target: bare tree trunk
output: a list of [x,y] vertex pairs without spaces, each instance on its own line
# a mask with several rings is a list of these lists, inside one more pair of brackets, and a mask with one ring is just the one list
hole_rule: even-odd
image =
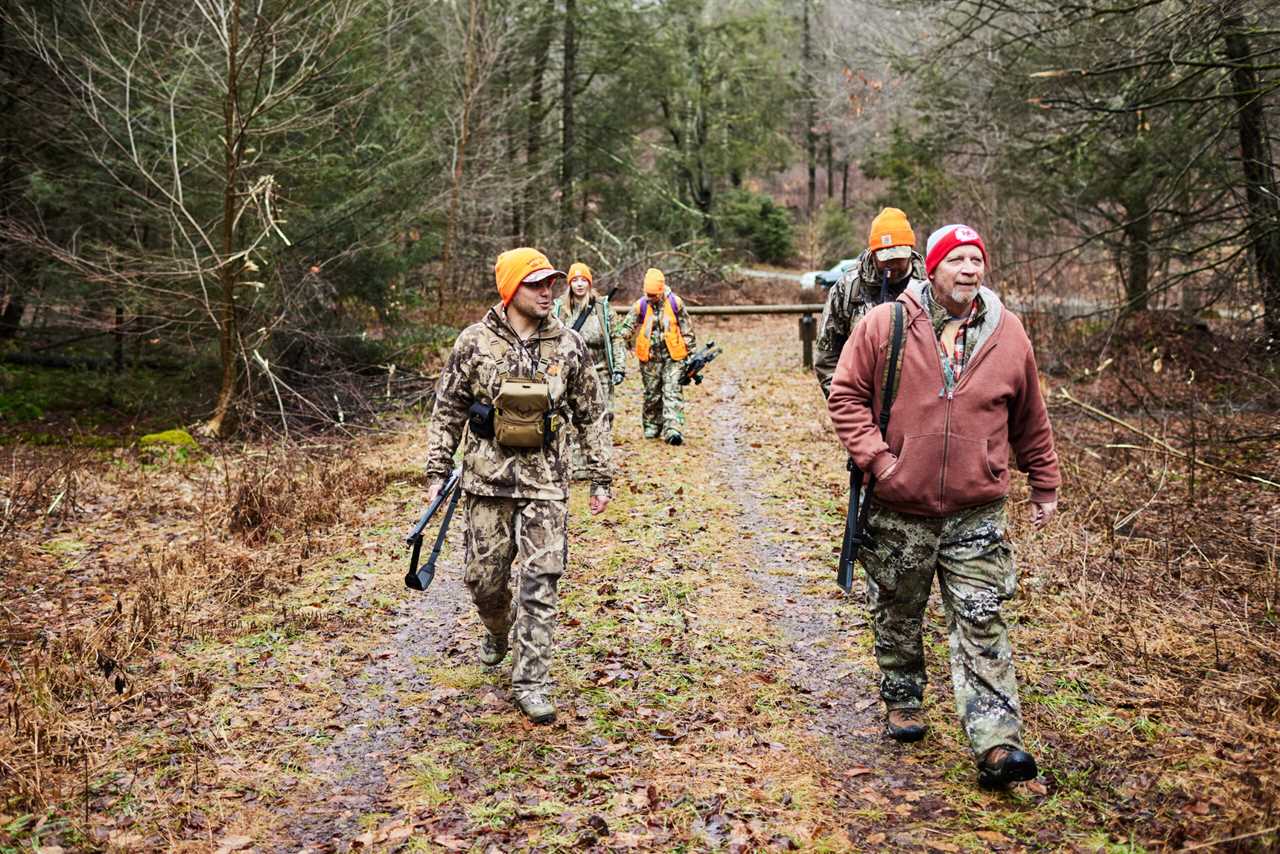
[[[523,198],[520,192],[512,192],[509,199],[510,232],[517,244],[524,244],[523,217]],[[513,166],[518,162],[519,147],[518,142],[518,124],[514,115],[508,114],[504,121],[504,130],[507,162]],[[514,84],[512,71],[517,54],[510,52],[502,59],[502,81],[503,103],[507,104],[514,103]]]
[[[13,269],[17,263],[12,259],[17,255],[7,241],[0,241],[0,341],[17,336],[24,307],[24,300],[19,288],[20,278]],[[4,133],[0,149],[0,188],[4,188],[0,200],[0,212],[7,216],[15,201],[17,194],[12,192],[22,171],[17,161],[14,144],[9,133]],[[8,4],[4,3],[0,8],[0,72],[10,79],[8,41],[7,17],[9,13]],[[17,99],[15,92],[6,92],[0,103],[0,115],[9,116]]]
[[807,212],[811,215],[815,207],[816,195],[816,183],[817,139],[815,131],[816,109],[811,65],[812,57],[812,46],[810,4],[812,0],[802,0],[803,19],[802,74],[805,90],[803,96],[805,100],[807,191]]
[[847,210],[848,206],[848,184],[850,164],[846,159],[842,165],[842,177],[841,208]]
[[[540,23],[536,32],[532,53],[532,75],[530,84],[526,131],[526,164],[530,174],[536,173],[541,156],[542,124],[544,116],[543,99],[544,73],[549,55],[555,6],[555,0],[548,0],[540,17]],[[525,190],[523,218],[527,235],[531,241],[535,239],[535,220],[532,215],[533,197],[539,182],[531,181]]]
[[1144,198],[1141,203],[1126,210],[1127,218],[1122,230],[1125,238],[1124,255],[1125,261],[1123,269],[1126,301],[1124,309],[1126,313],[1145,312],[1149,307],[1149,288],[1151,253],[1150,242],[1152,227],[1151,212]]
[[1251,247],[1261,288],[1264,311],[1264,330],[1271,340],[1280,339],[1280,203],[1269,145],[1262,95],[1246,32],[1247,23],[1237,12],[1224,20],[1225,53],[1232,67],[1232,80],[1238,111],[1238,121]]
[[825,152],[827,188],[827,200],[834,199],[834,178],[833,155],[833,144],[831,131],[828,129],[825,135]]
[[231,5],[227,51],[227,86],[224,104],[224,164],[222,242],[222,263],[219,269],[221,291],[217,311],[221,368],[221,381],[213,414],[203,429],[210,435],[222,438],[232,434],[237,426],[235,407],[239,373],[237,315],[235,301],[239,272],[244,262],[236,256],[236,209],[242,139],[239,130],[239,64],[240,0],[233,0]]
[[475,44],[479,0],[469,0],[466,39],[464,47],[464,74],[459,136],[454,161],[453,176],[445,236],[442,248],[442,276],[437,291],[437,309],[442,309],[445,288],[452,286],[456,273],[454,268],[453,257],[459,224],[461,193],[470,129],[471,110],[474,98],[475,64]]
[[572,226],[574,165],[573,161],[574,137],[574,101],[576,54],[576,0],[565,0],[565,14],[563,34],[562,115],[562,137],[560,182],[562,217],[562,228],[568,231]]

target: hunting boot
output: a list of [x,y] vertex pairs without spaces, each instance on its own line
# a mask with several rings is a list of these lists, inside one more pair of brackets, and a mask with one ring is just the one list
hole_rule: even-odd
[[489,666],[494,666],[500,663],[505,657],[510,645],[510,635],[514,628],[518,611],[518,600],[513,597],[508,610],[508,629],[500,638],[488,632],[482,642],[482,646],[479,658],[482,664]]
[[670,432],[665,439],[666,443],[675,446],[683,445],[683,440],[682,435],[678,432]]
[[543,724],[555,722],[556,714],[556,707],[540,692],[531,692],[518,694],[515,699],[516,704],[523,714],[534,724]]
[[502,662],[506,655],[509,647],[509,641],[507,633],[497,637],[491,633],[486,632],[479,657],[482,664],[489,666],[495,666]]
[[889,736],[898,742],[915,742],[921,740],[927,732],[927,725],[923,722],[921,709],[917,708],[889,709],[886,718],[886,726]]
[[1003,788],[1013,783],[1032,780],[1039,774],[1034,758],[1023,750],[1005,745],[990,748],[978,764],[978,783],[981,788],[988,789]]

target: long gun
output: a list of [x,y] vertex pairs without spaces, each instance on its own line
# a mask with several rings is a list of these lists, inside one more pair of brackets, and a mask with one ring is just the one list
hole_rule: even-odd
[[[443,546],[449,525],[461,495],[460,482],[463,467],[459,466],[454,469],[437,495],[421,516],[404,541],[412,547],[409,569],[404,580],[407,588],[419,591],[426,591],[434,577],[435,567]],[[431,552],[425,564],[419,569],[420,552],[423,541],[423,531],[432,518],[447,500],[448,504]]]
[[679,385],[687,385],[691,383],[700,384],[704,380],[700,373],[708,364],[722,352],[721,348],[716,347],[714,340],[709,342],[686,359],[684,370],[679,381]]
[[[865,494],[862,493],[864,475],[851,458],[845,463],[850,474],[849,499],[845,530],[837,572],[837,584],[847,593],[852,592],[853,566],[863,545],[869,543],[871,538],[867,533],[867,525],[875,479],[874,475],[867,479]],[[888,414],[892,399],[892,388],[902,345],[900,320],[895,318],[894,339],[892,343],[887,379],[879,427],[882,437],[887,433]],[[889,301],[890,272],[886,269],[883,273],[880,302]]]
[[864,539],[866,517],[862,510],[870,504],[870,493],[873,483],[868,485],[868,493],[866,502],[861,500],[863,473],[850,458],[846,465],[850,475],[848,508],[845,529],[837,572],[837,585],[848,594],[852,589],[854,566]]

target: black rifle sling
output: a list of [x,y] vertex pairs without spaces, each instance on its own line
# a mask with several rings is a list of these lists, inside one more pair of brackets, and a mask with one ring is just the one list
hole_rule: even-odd
[[[883,439],[887,439],[887,432],[892,404],[895,396],[895,386],[899,378],[901,354],[904,342],[904,305],[899,302],[893,302],[893,329],[885,380],[882,396],[882,404],[877,426]],[[865,536],[871,501],[871,494],[875,485],[876,479],[873,474],[869,479],[866,495],[864,499],[858,526],[858,538]]]
[[589,316],[595,308],[595,301],[593,297],[581,312],[571,327],[574,332],[579,332]]
[[[864,475],[850,458],[847,464],[850,474],[850,492],[846,526],[837,573],[837,583],[846,593],[851,591],[853,576],[853,563],[857,560],[861,545],[869,539],[866,533],[872,494],[875,484],[875,476],[868,477],[865,495],[860,495]],[[893,321],[892,334],[878,426],[882,438],[886,437],[895,386],[900,372],[900,363],[904,340],[904,321],[905,309],[902,303],[895,301],[892,305]]]
[[895,396],[894,387],[898,378],[899,364],[904,336],[904,305],[899,302],[893,302],[893,330],[885,382],[882,397],[882,405],[878,424],[882,439],[886,437],[892,404]]

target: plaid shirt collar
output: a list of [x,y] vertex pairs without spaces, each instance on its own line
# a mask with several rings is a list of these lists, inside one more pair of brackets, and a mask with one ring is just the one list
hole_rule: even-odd
[[986,307],[980,294],[972,302],[967,313],[963,317],[955,338],[954,353],[948,357],[941,343],[942,332],[947,323],[957,319],[933,295],[931,285],[924,287],[922,292],[924,303],[929,315],[943,369],[946,386],[943,391],[948,391],[954,388],[966,364],[968,353],[966,342],[968,329],[980,325],[985,318]]

